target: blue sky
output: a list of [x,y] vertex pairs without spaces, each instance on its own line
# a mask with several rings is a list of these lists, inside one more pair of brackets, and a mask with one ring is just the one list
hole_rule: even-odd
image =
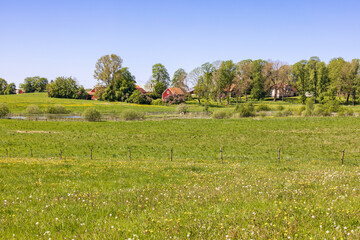
[[232,60],[236,62],[245,59],[279,60],[292,64],[302,59],[308,59],[312,56],[318,56],[327,63],[332,57],[342,57],[348,60],[360,57],[360,1],[356,0],[331,1],[316,0],[288,1],[252,0],[242,1],[229,0],[215,1],[211,0],[123,1],[90,1],[62,0],[30,1],[0,0],[0,77],[17,84],[22,83],[25,77],[40,75],[50,80],[60,76],[74,76],[81,85],[89,88],[96,84],[93,73],[97,59],[104,55],[113,53],[119,55],[123,60],[123,66],[128,67],[137,80],[138,84],[142,85],[150,78],[152,64],[163,63],[171,75],[180,67],[189,72],[204,63],[219,60]]

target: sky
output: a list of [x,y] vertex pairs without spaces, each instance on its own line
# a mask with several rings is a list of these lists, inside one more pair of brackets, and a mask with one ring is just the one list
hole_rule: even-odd
[[278,60],[290,64],[315,56],[326,62],[335,57],[342,57],[347,60],[360,57],[360,0],[304,0],[300,1],[294,0],[160,0],[145,1],[135,0],[111,0],[93,1],[71,0],[33,1],[0,0],[0,77],[9,82],[22,83],[26,77],[39,76],[52,80],[59,76],[75,77],[80,85],[90,89],[98,82],[93,76],[97,59],[108,54],[115,54],[123,58],[123,66],[128,68],[136,78],[137,84],[142,85],[151,77],[153,64],[160,63],[166,67],[171,77],[177,69],[182,68],[189,72],[204,63],[220,60],[232,60],[236,62],[246,59]]

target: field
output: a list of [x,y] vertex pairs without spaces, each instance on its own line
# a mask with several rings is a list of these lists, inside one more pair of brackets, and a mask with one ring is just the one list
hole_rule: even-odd
[[[356,239],[360,237],[359,206],[360,200],[359,187],[360,123],[357,117],[330,117],[326,118],[281,118],[216,120],[202,119],[120,122],[47,122],[8,120],[0,120],[1,147],[0,176],[0,235],[7,239],[12,238],[43,239],[77,239],[82,238],[100,239],[109,238],[156,239],[173,238],[210,239],[317,238],[345,238]],[[342,149],[346,149],[343,167],[340,160]],[[223,147],[223,164],[220,159],[220,147]],[[170,150],[173,146],[173,161],[170,161]],[[278,148],[281,148],[281,159],[278,163]],[[91,147],[93,151],[93,160],[89,159]],[[131,163],[129,157],[129,146],[131,150]]]
[[[360,122],[358,117],[257,117],[253,118],[211,119],[172,119],[160,118],[156,120],[87,122],[81,121],[35,121],[0,119],[0,238],[7,239],[212,239],[305,239],[331,238],[360,239]],[[106,113],[119,113],[128,108],[155,114],[174,113],[175,106],[145,106],[120,103],[59,99],[47,99],[44,94],[26,94],[18,96],[0,96],[0,102],[6,102],[13,113],[23,113],[29,104],[37,104],[43,109],[52,104],[61,104],[76,113],[80,113],[91,105]],[[192,112],[201,112],[203,108],[194,103],[189,105]],[[279,105],[299,107],[288,102],[269,103],[273,107]],[[232,112],[233,106],[212,106]],[[342,152],[345,148],[343,166],[341,163]]]

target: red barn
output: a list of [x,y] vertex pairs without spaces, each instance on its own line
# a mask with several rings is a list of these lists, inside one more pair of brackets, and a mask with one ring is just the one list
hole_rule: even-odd
[[172,95],[185,95],[183,91],[179,88],[171,87],[172,88],[167,88],[162,94],[162,100],[164,101],[165,98]]
[[95,88],[89,92],[86,92],[91,96],[91,100],[97,100],[97,97],[95,95],[96,88]]

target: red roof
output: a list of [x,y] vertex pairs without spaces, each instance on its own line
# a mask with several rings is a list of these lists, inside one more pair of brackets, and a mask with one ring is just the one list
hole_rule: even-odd
[[171,94],[184,95],[184,93],[180,88],[172,87],[167,89],[168,90],[169,90],[173,93]]
[[146,92],[145,90],[138,85],[136,85],[136,89],[138,90],[143,94],[147,93]]

